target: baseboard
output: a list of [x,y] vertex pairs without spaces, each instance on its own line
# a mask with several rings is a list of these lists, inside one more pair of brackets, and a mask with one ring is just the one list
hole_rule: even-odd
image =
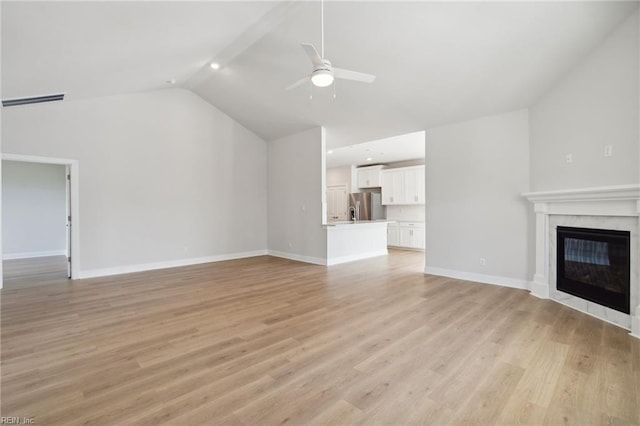
[[549,285],[546,283],[540,283],[536,281],[534,276],[534,280],[530,283],[530,288],[531,292],[530,293],[534,296],[543,299],[549,299]]
[[426,274],[441,276],[458,279],[507,287],[519,289],[529,289],[529,281],[499,276],[480,274],[467,272],[427,266],[423,272]]
[[33,258],[55,256],[65,256],[67,252],[64,248],[63,250],[43,251],[35,252],[11,253],[3,253],[2,259],[4,260],[22,259],[29,258]]
[[326,266],[328,261],[326,259],[307,256],[301,255],[294,253],[283,252],[275,250],[268,250],[267,254],[271,256],[283,258],[296,261]]
[[631,331],[630,335],[636,338],[640,338],[640,307],[638,307],[634,310],[636,311],[636,315],[632,315],[631,318]]
[[354,255],[345,256],[336,258],[328,259],[326,263],[328,267],[329,266],[356,261],[373,257],[384,256],[388,255],[388,251],[386,249],[382,250]]
[[266,255],[268,250],[253,251],[227,254],[176,260],[124,266],[80,271],[78,278],[82,279],[124,274],[177,267],[229,260]]

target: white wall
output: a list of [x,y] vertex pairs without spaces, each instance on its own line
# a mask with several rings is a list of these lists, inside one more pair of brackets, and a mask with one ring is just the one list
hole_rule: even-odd
[[[529,189],[529,134],[527,109],[427,130],[426,157],[426,272],[515,286],[524,288],[532,273],[533,259],[529,251],[532,246],[532,208],[520,194]],[[486,260],[486,266],[480,266],[480,257]]]
[[325,188],[323,180],[324,166],[324,137],[322,128],[318,127],[300,133],[269,142],[268,147],[268,245],[269,253],[279,256],[322,264],[326,262],[327,252],[327,241],[326,232],[322,226],[323,217],[322,204]]
[[386,207],[386,215],[388,220],[402,221],[425,222],[425,205],[390,205]]
[[352,166],[342,166],[340,167],[328,168],[326,172],[326,181],[327,187],[337,185],[347,185],[347,193],[352,193],[352,174]]
[[[639,171],[639,96],[638,11],[620,26],[594,51],[531,107],[531,190],[536,191],[637,183]],[[604,145],[613,145],[613,156],[604,158]],[[573,163],[567,164],[565,158],[570,153],[573,157]]]
[[23,258],[66,254],[66,178],[65,167],[61,165],[44,164],[8,161],[2,161],[2,217],[3,259]]
[[266,142],[191,92],[179,88],[146,93],[9,108],[3,110],[2,150],[6,153],[77,159],[79,164],[80,202],[80,260],[81,276],[89,276],[253,254],[266,251]]

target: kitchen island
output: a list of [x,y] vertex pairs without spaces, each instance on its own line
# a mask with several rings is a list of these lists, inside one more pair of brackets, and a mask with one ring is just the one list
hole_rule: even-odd
[[333,265],[373,257],[387,255],[387,225],[394,221],[380,220],[362,220],[354,222],[353,221],[345,222],[328,222],[324,227],[327,232],[327,265]]

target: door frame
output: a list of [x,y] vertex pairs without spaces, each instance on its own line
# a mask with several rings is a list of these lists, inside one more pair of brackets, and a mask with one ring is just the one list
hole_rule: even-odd
[[[80,264],[80,235],[79,190],[79,167],[78,160],[52,157],[39,156],[15,154],[1,153],[1,160],[36,163],[60,165],[64,165],[68,167],[70,179],[70,192],[68,201],[71,206],[71,236],[70,247],[66,248],[72,253],[71,266],[71,279],[79,278]],[[0,288],[2,288],[2,277],[0,277]]]

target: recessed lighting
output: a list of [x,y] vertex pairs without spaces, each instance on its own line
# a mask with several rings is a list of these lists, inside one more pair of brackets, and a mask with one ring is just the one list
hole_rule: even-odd
[[367,156],[366,161],[371,161],[374,159],[370,157],[368,157]]
[[329,150],[328,149],[327,154],[333,154],[333,150]]
[[210,63],[210,65],[211,69],[216,70],[220,69],[220,64],[216,63],[217,62],[214,62]]
[[169,79],[171,80],[166,80],[166,83],[169,84],[174,84],[176,83],[176,79]]

